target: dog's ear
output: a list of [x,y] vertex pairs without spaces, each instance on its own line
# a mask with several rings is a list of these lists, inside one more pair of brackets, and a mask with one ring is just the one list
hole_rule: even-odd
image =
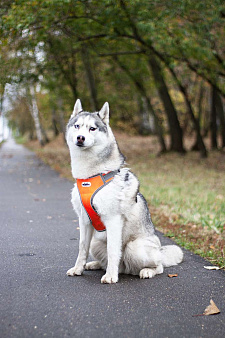
[[109,106],[108,102],[105,102],[105,103],[102,108],[99,112],[98,114],[100,118],[101,118],[104,123],[109,124]]
[[75,104],[74,107],[73,112],[71,116],[71,118],[75,117],[76,115],[83,111],[80,99],[77,99]]

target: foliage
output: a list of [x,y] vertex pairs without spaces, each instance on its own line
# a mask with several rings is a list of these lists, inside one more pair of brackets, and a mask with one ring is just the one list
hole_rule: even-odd
[[[63,101],[61,109],[67,117],[76,97],[80,97],[85,101],[87,109],[99,109],[104,100],[109,100],[112,107],[112,120],[119,125],[129,124],[132,129],[140,131],[139,124],[143,117],[141,103],[143,99],[150,99],[153,108],[164,130],[171,132],[165,112],[169,109],[158,94],[160,84],[154,78],[149,61],[154,57],[165,80],[176,109],[174,110],[182,127],[186,130],[194,130],[196,126],[187,114],[191,107],[197,122],[199,117],[201,128],[203,119],[207,120],[203,130],[209,129],[209,109],[205,103],[201,119],[198,115],[200,107],[196,101],[195,89],[202,81],[206,92],[211,85],[224,97],[225,95],[223,54],[225,50],[223,35],[224,19],[224,5],[222,0],[189,1],[179,0],[170,1],[162,0],[118,0],[94,0],[90,1],[78,0],[12,0],[3,4],[0,14],[0,31],[2,39],[2,47],[8,45],[11,51],[2,66],[8,82],[17,82],[26,87],[31,83],[38,83],[42,92],[48,96],[50,106],[59,110],[58,99]],[[11,78],[7,62],[17,62],[16,70]],[[190,104],[188,109],[184,109],[188,99]],[[142,83],[142,92],[137,86]],[[126,68],[130,74],[123,72]],[[51,108],[45,110],[50,112]]]

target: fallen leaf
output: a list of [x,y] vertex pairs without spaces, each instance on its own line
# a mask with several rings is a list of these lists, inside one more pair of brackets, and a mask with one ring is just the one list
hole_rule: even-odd
[[168,274],[168,277],[173,278],[173,277],[177,277],[179,275],[177,274]]
[[193,317],[202,316],[206,316],[210,315],[219,314],[220,312],[220,311],[212,299],[210,301],[210,305],[206,307],[205,312],[204,310],[203,314],[198,314],[191,316]]
[[213,300],[211,299],[210,301],[210,305],[208,306],[207,307],[204,312],[203,315],[211,315],[220,313],[220,311]]
[[205,269],[210,270],[219,270],[220,268],[216,266],[204,266]]

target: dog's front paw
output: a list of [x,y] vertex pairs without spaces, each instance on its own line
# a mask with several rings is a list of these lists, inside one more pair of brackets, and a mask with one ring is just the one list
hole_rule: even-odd
[[101,283],[111,284],[113,283],[117,283],[118,281],[118,275],[113,276],[107,273],[101,278]]
[[82,275],[83,271],[83,269],[76,267],[74,267],[70,269],[67,271],[67,276],[69,276]]

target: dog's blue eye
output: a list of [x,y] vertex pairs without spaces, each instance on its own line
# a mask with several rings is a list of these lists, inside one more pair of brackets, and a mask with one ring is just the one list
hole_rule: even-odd
[[92,131],[94,131],[98,128],[91,127],[89,130]]
[[75,129],[79,129],[79,125],[74,125]]

